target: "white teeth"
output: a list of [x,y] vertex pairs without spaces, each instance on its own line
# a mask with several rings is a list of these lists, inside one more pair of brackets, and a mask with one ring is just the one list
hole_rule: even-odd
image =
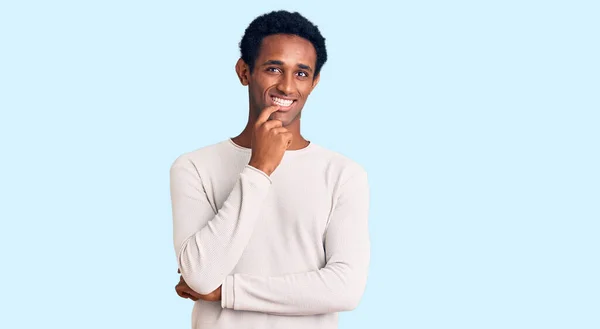
[[286,107],[291,105],[293,102],[293,100],[287,100],[276,97],[272,97],[272,99],[274,102],[276,104],[280,106]]

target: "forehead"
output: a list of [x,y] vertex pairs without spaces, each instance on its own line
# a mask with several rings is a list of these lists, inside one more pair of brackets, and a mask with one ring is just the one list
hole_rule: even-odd
[[263,39],[258,57],[259,64],[269,60],[280,60],[287,64],[292,64],[303,63],[307,65],[315,65],[316,61],[316,51],[311,42],[306,39],[295,35],[281,34],[269,35]]

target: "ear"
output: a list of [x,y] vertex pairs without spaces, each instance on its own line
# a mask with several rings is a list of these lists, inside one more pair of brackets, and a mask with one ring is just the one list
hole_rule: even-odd
[[242,58],[239,58],[237,62],[235,68],[237,74],[240,81],[243,86],[247,86],[249,83],[250,77],[250,73],[249,66],[244,62]]

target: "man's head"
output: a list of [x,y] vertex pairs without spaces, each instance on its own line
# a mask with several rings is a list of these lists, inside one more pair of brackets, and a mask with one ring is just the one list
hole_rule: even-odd
[[240,43],[241,57],[236,66],[236,70],[242,84],[249,87],[250,107],[251,113],[255,118],[263,108],[273,105],[280,105],[280,110],[274,113],[270,118],[281,120],[286,127],[298,119],[307,98],[319,81],[321,69],[327,59],[325,40],[316,26],[298,13],[292,13],[285,11],[276,11],[258,17],[248,26]]

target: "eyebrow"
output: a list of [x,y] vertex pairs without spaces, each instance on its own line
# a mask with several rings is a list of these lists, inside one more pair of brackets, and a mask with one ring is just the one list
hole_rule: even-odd
[[[284,64],[282,61],[278,60],[269,60],[262,64],[265,65],[276,65],[283,66]],[[311,72],[313,72],[313,70],[310,66],[303,64],[300,63],[296,65],[301,69],[307,70]]]

